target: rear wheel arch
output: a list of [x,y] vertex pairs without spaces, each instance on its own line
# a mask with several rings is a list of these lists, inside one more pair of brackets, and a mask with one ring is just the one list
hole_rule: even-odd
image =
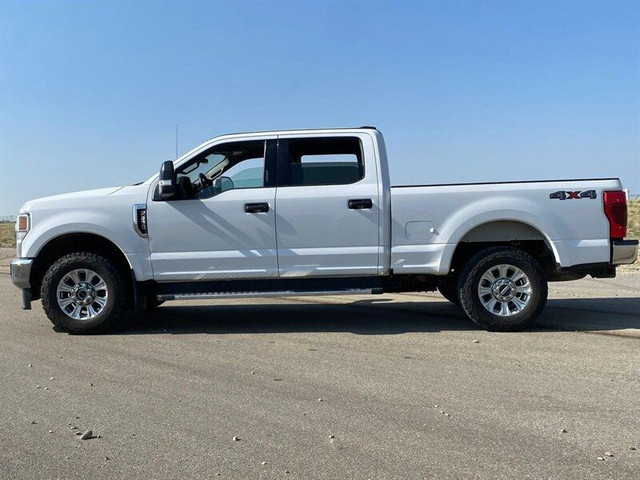
[[452,255],[449,267],[449,273],[457,276],[469,259],[482,250],[492,247],[515,247],[526,252],[535,258],[547,274],[555,273],[560,262],[556,249],[552,242],[539,228],[526,222],[511,220],[496,220],[477,225],[471,228],[461,236]]

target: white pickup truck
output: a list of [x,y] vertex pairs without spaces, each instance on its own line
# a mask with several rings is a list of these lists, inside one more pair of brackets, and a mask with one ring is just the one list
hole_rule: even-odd
[[177,160],[162,163],[160,173],[139,184],[67,194],[30,201],[21,208],[17,223],[17,257],[10,266],[13,283],[23,291],[23,308],[29,309],[32,300],[40,298],[48,318],[60,329],[74,334],[103,332],[131,309],[140,310],[155,307],[168,300],[238,297],[440,291],[450,301],[460,305],[472,321],[489,330],[521,329],[543,309],[547,298],[547,282],[577,279],[586,276],[614,278],[617,265],[636,261],[639,241],[626,239],[626,196],[618,179],[607,179],[412,186],[390,186],[387,155],[382,134],[373,127],[358,128],[261,132],[224,135],[204,143]]

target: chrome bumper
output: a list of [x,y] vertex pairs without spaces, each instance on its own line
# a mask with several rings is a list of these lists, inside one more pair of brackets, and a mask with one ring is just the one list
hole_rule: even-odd
[[634,263],[636,261],[638,254],[638,240],[613,240],[611,243],[611,262],[613,265],[630,264]]
[[10,264],[10,270],[12,283],[17,287],[21,289],[27,289],[31,287],[29,280],[30,280],[30,274],[33,262],[33,259],[25,258],[18,258],[12,260]]

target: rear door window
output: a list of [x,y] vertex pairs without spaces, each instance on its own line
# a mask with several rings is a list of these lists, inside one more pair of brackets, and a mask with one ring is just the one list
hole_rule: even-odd
[[355,183],[364,178],[364,167],[361,143],[359,139],[354,137],[329,137],[325,138],[294,139],[284,140],[279,141],[279,157],[280,162],[279,175],[279,186],[287,186],[343,185]]

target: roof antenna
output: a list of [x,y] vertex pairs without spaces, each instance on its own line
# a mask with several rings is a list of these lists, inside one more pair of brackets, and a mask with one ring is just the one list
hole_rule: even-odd
[[176,153],[176,160],[178,157],[178,145],[179,129],[179,125],[180,124],[176,123],[175,143]]

